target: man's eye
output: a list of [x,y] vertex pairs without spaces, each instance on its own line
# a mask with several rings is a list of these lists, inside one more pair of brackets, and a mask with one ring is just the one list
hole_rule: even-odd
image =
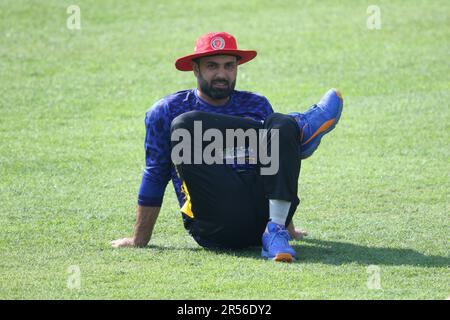
[[226,69],[233,70],[235,68],[235,64],[227,64],[226,67]]
[[207,68],[212,69],[213,69],[217,66],[213,64],[209,64],[208,66],[207,64]]

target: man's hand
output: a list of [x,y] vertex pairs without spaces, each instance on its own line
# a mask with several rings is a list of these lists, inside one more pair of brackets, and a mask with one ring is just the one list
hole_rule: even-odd
[[304,237],[308,236],[308,233],[306,231],[295,228],[295,227],[292,221],[288,226],[287,229],[292,239],[299,240],[303,239]]
[[132,238],[121,238],[123,239],[119,239],[111,241],[111,246],[115,248],[120,248],[135,247],[134,239]]
[[292,233],[290,232],[289,232],[292,238],[296,240],[301,240],[305,237],[309,235],[308,234],[306,231],[298,229],[294,229]]
[[124,238],[111,241],[111,246],[115,248],[123,248],[136,247],[141,248],[146,246],[150,240],[156,221],[160,211],[160,207],[146,207],[138,205],[136,212],[136,221],[134,229],[134,233],[133,237],[129,238]]

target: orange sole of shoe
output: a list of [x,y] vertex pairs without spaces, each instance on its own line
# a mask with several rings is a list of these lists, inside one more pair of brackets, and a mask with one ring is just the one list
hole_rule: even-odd
[[286,253],[279,253],[281,254],[277,254],[273,260],[279,262],[289,262],[289,263],[293,261],[294,259],[290,254]]

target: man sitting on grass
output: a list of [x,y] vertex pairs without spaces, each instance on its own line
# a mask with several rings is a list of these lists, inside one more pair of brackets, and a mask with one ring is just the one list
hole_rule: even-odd
[[[113,247],[143,247],[148,244],[159,213],[168,181],[172,179],[181,209],[185,228],[198,244],[206,248],[224,248],[233,249],[262,245],[262,256],[271,260],[291,262],[297,254],[290,245],[288,240],[301,238],[305,233],[294,228],[292,217],[299,203],[297,194],[301,160],[307,158],[315,151],[323,136],[334,128],[340,117],[344,103],[339,92],[333,89],[327,92],[322,99],[305,113],[294,113],[286,114],[275,113],[267,99],[259,94],[234,90],[236,81],[238,65],[252,60],[256,55],[256,51],[238,50],[235,37],[224,32],[204,34],[197,40],[194,53],[176,60],[176,69],[183,71],[193,71],[197,79],[197,88],[178,92],[164,98],[155,103],[146,114],[146,134],[145,141],[146,163],[138,198],[137,214],[133,237],[112,241]],[[198,161],[197,156],[205,156],[212,133],[226,137],[230,130],[237,132],[257,132],[258,142],[257,147],[263,147],[263,152],[256,152],[250,148],[248,139],[239,145],[210,153],[215,160],[223,158],[224,162]],[[176,142],[186,135],[194,138],[184,141],[192,150],[180,149]],[[177,155],[185,161],[173,159]],[[267,158],[278,163],[267,163]],[[214,134],[216,144],[220,137]],[[202,138],[198,143],[199,132]]]

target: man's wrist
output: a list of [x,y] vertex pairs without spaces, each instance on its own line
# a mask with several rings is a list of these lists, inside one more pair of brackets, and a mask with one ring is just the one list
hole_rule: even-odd
[[147,245],[149,241],[149,240],[136,237],[134,237],[133,236],[132,241],[133,246],[142,248],[143,247],[147,246]]

